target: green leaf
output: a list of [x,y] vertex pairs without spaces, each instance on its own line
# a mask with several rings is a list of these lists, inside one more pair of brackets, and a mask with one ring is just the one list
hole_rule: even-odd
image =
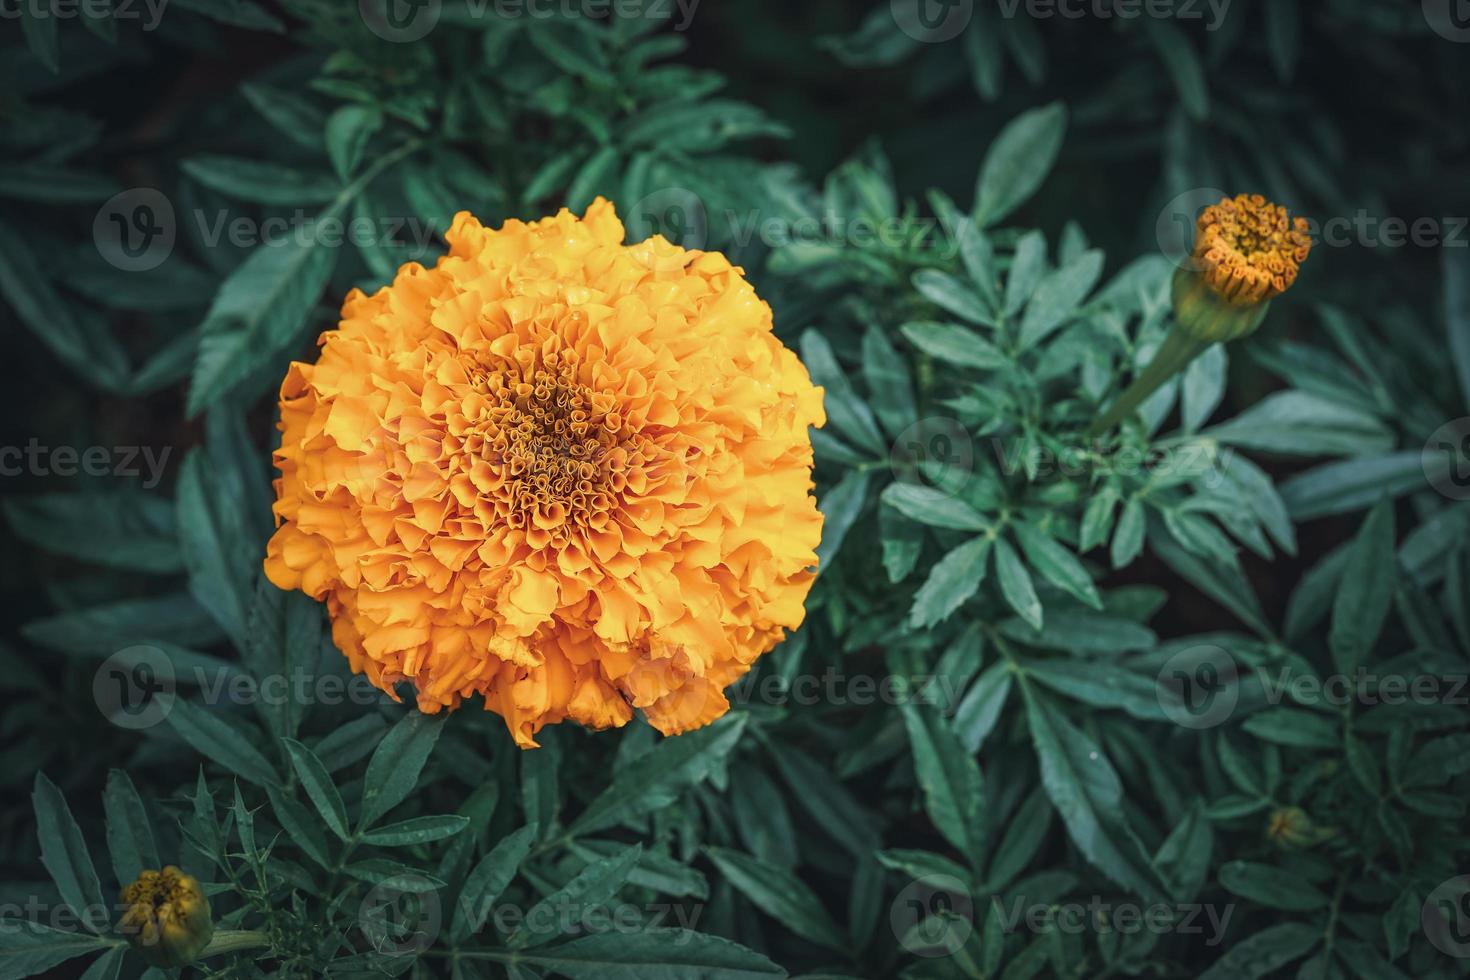
[[1012,546],[1003,538],[997,538],[995,542],[996,570],[1002,594],[1013,610],[1034,629],[1041,630],[1043,622],[1043,610],[1029,573]]
[[12,496],[2,502],[5,515],[19,537],[49,551],[112,568],[158,574],[172,574],[184,569],[175,527],[174,508],[167,499],[133,492],[84,492]]
[[1047,106],[1023,113],[1005,127],[990,147],[978,178],[975,197],[975,222],[982,228],[992,226],[1006,217],[1035,193],[1051,171],[1064,139],[1067,122],[1067,113],[1063,103],[1055,102]]
[[517,953],[514,960],[544,967],[573,980],[712,980],[757,980],[786,977],[785,970],[758,953],[725,939],[680,929],[649,929],[634,933],[615,931],[591,935],[551,948]]
[[901,332],[917,349],[931,356],[960,367],[987,370],[1005,369],[1011,363],[1004,354],[990,342],[979,337],[975,332],[957,324],[929,321],[914,321],[901,326]]
[[862,352],[862,368],[872,407],[884,429],[890,436],[896,437],[918,420],[912,381],[906,360],[896,351],[881,328],[873,324],[864,334]]
[[923,794],[926,812],[947,841],[974,863],[980,860],[983,853],[983,817],[984,803],[983,778],[974,756],[966,749],[953,729],[933,709],[921,708],[910,699],[905,699],[901,708],[914,760],[915,774]]
[[829,343],[822,334],[810,329],[802,334],[800,343],[803,359],[814,383],[825,388],[825,407],[834,427],[861,447],[881,458],[887,455],[888,449],[871,409],[855,393],[837,361]]
[[925,629],[945,620],[977,591],[986,573],[988,555],[991,547],[991,538],[981,535],[953,549],[936,563],[927,579],[917,592],[909,616],[909,625],[915,629]]
[[326,124],[325,114],[316,105],[295,92],[254,82],[240,86],[240,91],[256,110],[279,132],[298,145],[319,151],[323,145],[323,134]]
[[381,827],[363,834],[361,839],[366,843],[378,846],[412,846],[441,840],[458,835],[470,822],[467,817],[458,815],[440,815],[416,817]]
[[1159,704],[1160,693],[1155,678],[1107,663],[1073,660],[1046,660],[1032,658],[1022,662],[1027,674],[1051,689],[1087,704],[1103,708],[1117,708],[1142,721],[1170,721],[1170,717]]
[[919,293],[940,308],[971,323],[992,327],[996,326],[996,318],[977,291],[961,280],[935,269],[922,269],[912,275],[912,284]]
[[985,670],[962,699],[955,712],[954,727],[967,751],[973,754],[978,752],[986,737],[994,730],[1011,688],[1013,673],[1007,662],[997,662]]
[[363,782],[358,831],[365,830],[405,799],[414,789],[443,727],[444,719],[410,710],[384,737],[372,755]]
[[1392,446],[1393,437],[1381,421],[1367,412],[1303,391],[1287,391],[1270,395],[1230,420],[1205,430],[1202,434],[1226,444],[1268,452],[1300,456],[1337,455],[1367,455],[1386,451]]
[[733,713],[708,726],[680,736],[663,739],[652,749],[632,762],[567,828],[567,837],[589,834],[627,819],[667,807],[687,789],[704,781],[726,758],[738,742],[748,718],[744,713]]
[[1017,811],[994,854],[991,864],[987,871],[984,890],[993,894],[1003,891],[1034,859],[1051,830],[1053,810],[1043,788],[1038,786],[1030,793]]
[[104,900],[99,880],[83,836],[61,791],[42,772],[36,772],[32,797],[42,862],[55,882],[62,899],[78,916],[83,925],[95,932],[107,926],[107,904]]
[[321,830],[322,822],[303,806],[276,788],[267,786],[267,794],[276,818],[286,835],[288,841],[296,846],[321,867],[336,869],[331,859],[327,836]]
[[99,319],[84,317],[75,306],[65,301],[54,288],[50,272],[42,264],[37,250],[13,221],[0,221],[0,294],[23,324],[60,360],[88,382],[104,390],[118,390],[125,385],[129,371],[126,354]]
[[547,895],[527,910],[522,923],[506,938],[506,944],[512,948],[543,945],[560,937],[559,916],[568,907],[583,909],[597,907],[610,900],[620,889],[639,860],[643,849],[641,844],[634,844],[613,856],[593,861],[564,885]]
[[218,712],[198,706],[183,698],[176,698],[167,717],[168,723],[183,740],[199,752],[238,776],[259,785],[272,786],[279,784],[279,777],[265,756],[233,726],[223,720]]
[[286,738],[281,740],[288,752],[294,769],[315,808],[330,829],[342,840],[348,840],[348,824],[345,806],[339,793],[324,765],[310,749],[293,739]]
[[1360,665],[1375,645],[1391,607],[1397,578],[1393,505],[1385,499],[1373,508],[1353,540],[1333,607],[1328,641],[1338,670],[1348,675]]
[[602,49],[587,31],[574,24],[553,22],[536,25],[535,29],[524,32],[533,45],[554,64],[565,72],[599,82],[611,82],[612,78]]
[[184,560],[189,573],[190,591],[242,649],[246,644],[248,614],[254,582],[251,571],[239,557],[250,554],[249,536],[242,515],[224,499],[220,478],[204,449],[194,449],[185,459],[177,491],[177,516]]
[[145,869],[158,869],[162,867],[147,811],[129,776],[124,770],[112,769],[108,774],[103,798],[105,818],[106,841],[116,879],[121,886],[130,883]]
[[1449,344],[1464,406],[1470,407],[1470,254],[1461,249],[1443,248],[1442,252],[1444,287],[1443,299]]
[[499,841],[493,849],[483,857],[467,877],[455,906],[451,923],[451,939],[458,943],[479,931],[498,897],[510,883],[538,837],[539,829],[534,823],[518,829]]
[[1193,902],[1206,881],[1210,870],[1213,845],[1213,835],[1210,822],[1202,805],[1197,800],[1159,848],[1153,859],[1153,864],[1173,899],[1181,903]]
[[1266,36],[1269,50],[1279,78],[1288,83],[1292,80],[1300,50],[1301,16],[1297,0],[1274,0],[1265,7],[1266,23]]
[[708,847],[705,851],[729,884],[762,911],[793,932],[813,942],[839,952],[847,951],[849,943],[844,933],[832,919],[815,894],[800,878],[788,870],[742,852],[718,847]]
[[572,180],[567,191],[567,207],[578,213],[583,212],[599,194],[606,196],[614,193],[620,157],[616,147],[604,146],[592,155],[583,165]]
[[1266,710],[1247,719],[1243,726],[1244,730],[1260,739],[1282,745],[1307,748],[1334,749],[1338,747],[1340,736],[1337,725],[1332,717],[1298,708],[1278,707]]
[[1270,927],[1236,944],[1208,970],[1200,975],[1200,980],[1257,980],[1302,957],[1319,943],[1323,935],[1321,928],[1300,923],[1288,923]]
[[1032,740],[1040,765],[1042,784],[1082,855],[1113,881],[1147,898],[1163,894],[1137,836],[1124,824],[1122,783],[1113,767],[1097,744],[1023,683],[1022,688]]
[[866,503],[872,475],[870,471],[853,469],[847,472],[837,484],[821,495],[819,509],[823,517],[822,536],[817,551],[819,570],[829,567],[841,548],[846,536],[861,514]]
[[[383,123],[383,114],[377,107],[351,104],[338,109],[327,119],[324,130],[327,151],[338,178],[344,181],[349,179],[355,172],[362,159],[365,150],[373,134],[379,130]],[[321,200],[330,198],[331,194]]]
[[882,494],[882,502],[912,520],[929,526],[966,531],[984,531],[991,527],[990,521],[968,504],[937,489],[906,483],[896,482],[889,485]]
[[[1426,455],[1423,451],[1406,451],[1379,456],[1334,461],[1312,468],[1285,481],[1281,487],[1281,497],[1294,520],[1301,522],[1321,517],[1353,512],[1369,507],[1385,496],[1395,498],[1430,487],[1425,477]],[[1232,462],[1230,472],[1240,465],[1238,459]]]
[[219,156],[200,156],[183,160],[179,167],[187,174],[207,187],[234,199],[267,205],[296,206],[319,204],[330,200],[338,193],[340,186],[336,178],[329,174],[306,171],[270,162]]
[[123,189],[116,182],[108,177],[49,164],[11,162],[0,165],[0,197],[49,204],[97,204],[105,201]]
[[1050,582],[1094,609],[1102,610],[1102,602],[1090,575],[1074,554],[1049,534],[1028,523],[1015,523],[1012,527],[1028,563]]
[[60,72],[58,28],[60,17],[51,9],[23,3],[18,9],[21,20],[22,33],[29,49],[51,74],[56,75]]
[[191,418],[215,403],[296,341],[331,275],[339,249],[322,246],[316,236],[289,235],[285,240],[259,245],[222,284],[200,329],[200,343],[189,391],[187,411]]
[[65,932],[25,919],[12,919],[0,933],[0,980],[15,980],[43,973],[68,960],[96,951],[121,948],[121,942],[79,933]]
[[846,787],[841,784],[830,771],[799,750],[767,742],[766,746],[770,751],[792,800],[806,810],[813,826],[819,827],[859,858],[865,858],[880,846],[876,823],[871,814]]
[[1470,734],[1457,734],[1440,737],[1426,743],[1415,752],[1405,768],[1402,783],[1403,787],[1430,786],[1442,785],[1453,778],[1470,770]]
[[1102,274],[1104,256],[1100,250],[1090,250],[1083,253],[1071,262],[1045,276],[1032,293],[1021,323],[1017,343],[1019,349],[1025,350],[1037,344],[1063,325],[1077,313],[1083,301],[1096,285]]
[[1144,21],[1145,29],[1170,75],[1186,112],[1196,121],[1203,121],[1210,116],[1210,100],[1203,67],[1198,56],[1183,30],[1174,21],[1156,17],[1145,17]]
[[1295,873],[1258,863],[1236,860],[1222,865],[1218,872],[1221,885],[1234,894],[1270,908],[1294,911],[1309,911],[1326,907],[1329,903],[1328,896]]
[[120,974],[125,952],[128,948],[124,945],[119,944],[111,947],[106,952],[91,963],[86,971],[81,975],[80,980],[116,980]]
[[1132,563],[1142,551],[1145,539],[1146,523],[1146,515],[1142,499],[1137,496],[1130,496],[1125,504],[1118,521],[1110,548],[1110,560],[1114,569],[1120,569]]

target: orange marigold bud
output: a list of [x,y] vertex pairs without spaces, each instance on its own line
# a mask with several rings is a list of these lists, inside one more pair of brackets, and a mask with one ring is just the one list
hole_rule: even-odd
[[540,726],[568,718],[593,728],[623,725],[637,707],[665,735],[703,726],[729,709],[723,691],[802,620],[823,519],[814,505],[809,427],[825,423],[821,393],[798,358],[773,335],[771,309],[722,254],[681,249],[658,236],[629,247],[613,207],[599,198],[580,219],[568,212],[529,224],[511,219],[497,231],[460,212],[447,235],[451,251],[432,268],[407,263],[389,288],[347,295],[339,328],[323,335],[316,364],[293,363],[282,385],[275,533],[264,565],[271,582],[327,602],[336,642],[355,670],[392,695],[396,683],[412,681],[421,711],[436,712],[475,694],[504,718],[517,744],[528,748]]
[[1176,322],[1187,335],[1204,343],[1228,342],[1253,332],[1263,320],[1271,300],[1291,287],[1312,247],[1305,218],[1289,219],[1285,208],[1270,203],[1262,195],[1240,195],[1205,209],[1198,219],[1191,268],[1180,269],[1173,281],[1173,299]]
[[174,968],[193,962],[210,942],[214,931],[209,904],[197,880],[174,866],[167,866],[161,870],[143,870],[135,881],[124,888],[120,896],[126,908],[117,928],[150,965],[164,968]]
[[1312,245],[1305,217],[1290,219],[1285,208],[1271,203],[1258,194],[1223,199],[1219,204],[1206,208],[1198,219],[1193,256],[1202,278],[1217,295],[1234,305],[1252,305],[1267,301],[1284,292],[1294,283],[1301,265],[1307,258]]

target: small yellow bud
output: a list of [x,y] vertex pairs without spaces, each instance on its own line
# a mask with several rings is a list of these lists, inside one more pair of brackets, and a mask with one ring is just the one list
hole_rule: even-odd
[[119,923],[119,931],[126,936],[130,944],[153,966],[168,968],[183,966],[194,961],[210,942],[214,932],[209,903],[196,879],[183,873],[176,866],[168,866],[160,870],[144,870],[135,881],[124,888],[121,897],[126,909]]
[[1302,848],[1311,847],[1335,836],[1337,832],[1334,828],[1317,826],[1303,809],[1296,807],[1286,807],[1273,810],[1270,815],[1267,827],[1267,837],[1280,847],[1287,848]]

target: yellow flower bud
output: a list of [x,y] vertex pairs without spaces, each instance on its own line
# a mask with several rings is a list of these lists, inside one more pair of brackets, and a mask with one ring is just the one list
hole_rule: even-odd
[[179,967],[194,961],[210,942],[214,932],[209,903],[196,879],[183,873],[176,866],[168,866],[160,870],[144,870],[135,881],[124,888],[121,897],[126,909],[119,923],[119,930],[148,963],[161,968]]
[[1285,208],[1271,203],[1260,195],[1241,195],[1205,209],[1199,217],[1191,264],[1173,277],[1174,316],[1182,332],[1204,343],[1227,342],[1249,334],[1262,324],[1271,300],[1291,287],[1312,247],[1305,218],[1289,219]]
[[1312,847],[1335,836],[1338,831],[1334,828],[1317,826],[1303,809],[1296,807],[1275,808],[1270,815],[1267,827],[1267,837],[1278,846],[1285,848],[1303,848]]

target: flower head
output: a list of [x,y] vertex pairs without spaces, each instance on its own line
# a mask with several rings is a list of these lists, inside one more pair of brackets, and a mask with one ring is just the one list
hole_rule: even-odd
[[167,866],[161,870],[143,870],[135,881],[125,887],[120,895],[126,908],[118,929],[151,965],[166,968],[182,966],[195,960],[209,943],[214,931],[209,904],[197,880],[174,866]]
[[1251,334],[1263,322],[1271,300],[1291,287],[1312,247],[1305,218],[1289,219],[1285,208],[1270,203],[1260,195],[1240,195],[1206,208],[1198,219],[1192,262],[1175,274],[1172,293],[1176,324],[1189,338],[1207,344],[1226,342]]
[[568,718],[596,729],[623,724],[640,708],[661,732],[673,734],[706,724],[729,708],[721,692],[802,620],[822,521],[812,496],[810,426],[825,423],[820,394],[797,357],[773,335],[770,309],[722,254],[681,249],[658,236],[629,247],[612,206],[599,198],[580,219],[567,212],[529,224],[512,220],[496,231],[460,212],[447,235],[451,251],[432,268],[405,264],[389,288],[347,295],[339,328],[323,335],[316,364],[293,363],[282,385],[276,531],[265,564],[271,582],[327,601],[335,640],[353,667],[385,691],[410,680],[422,710],[434,713],[478,692],[525,747],[542,725]]
[[1222,199],[1219,204],[1205,208],[1197,221],[1193,257],[1203,279],[1216,294],[1234,305],[1252,305],[1267,301],[1286,291],[1294,282],[1311,249],[1306,218],[1289,219],[1286,209],[1257,194]]

